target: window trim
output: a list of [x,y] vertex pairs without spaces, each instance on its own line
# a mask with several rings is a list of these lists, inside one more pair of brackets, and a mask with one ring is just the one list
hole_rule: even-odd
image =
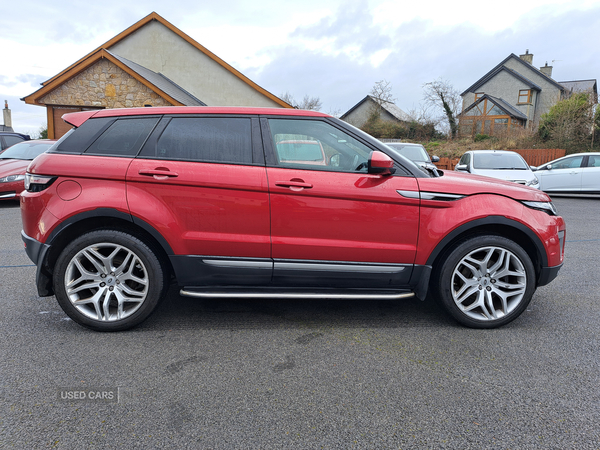
[[[115,120],[110,122],[107,126],[103,127],[102,131],[88,146],[82,153],[84,155],[108,157],[134,158],[138,155],[153,132],[160,122],[162,116],[156,115],[150,115],[146,116],[127,116],[119,117]],[[155,121],[150,130],[146,135],[138,146],[136,151],[131,154],[107,153],[90,151],[103,137],[110,129],[121,121],[139,120],[137,119],[154,119]]]
[[[532,91],[531,89],[521,89],[523,90],[519,90],[518,99],[517,105],[518,104],[529,104],[531,103]],[[522,99],[524,96],[526,99],[524,102]]]
[[[156,126],[138,153],[136,159],[184,162],[207,164],[254,166],[265,166],[265,162],[260,132],[260,127],[258,121],[258,117],[254,115],[234,114],[165,114]],[[155,149],[160,138],[172,119],[177,119],[180,118],[186,118],[205,119],[203,118],[233,119],[240,118],[250,120],[251,141],[252,153],[252,163],[242,162],[210,161],[168,158],[164,157],[145,155],[144,151],[150,148]]]
[[354,174],[358,176],[366,176],[367,174],[362,172],[340,171],[335,171],[327,166],[308,166],[310,165],[285,166],[279,165],[277,159],[275,152],[273,139],[268,121],[270,119],[303,120],[320,121],[325,123],[357,140],[372,151],[379,151],[387,155],[395,161],[396,172],[390,176],[410,177],[421,178],[428,177],[416,166],[414,171],[402,164],[390,154],[378,146],[358,135],[353,132],[354,127],[345,123],[339,119],[324,117],[281,116],[267,115],[261,115],[260,120],[262,137],[264,145],[265,157],[267,167],[293,170],[306,170],[336,173],[341,173]]

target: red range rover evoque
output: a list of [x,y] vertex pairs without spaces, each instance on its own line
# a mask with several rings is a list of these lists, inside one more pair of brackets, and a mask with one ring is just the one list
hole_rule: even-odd
[[21,199],[23,237],[28,255],[37,266],[37,290],[42,297],[54,294],[67,315],[80,324],[103,332],[129,329],[145,320],[165,296],[173,276],[183,296],[206,298],[238,297],[373,299],[424,298],[430,292],[457,321],[469,327],[492,328],[511,322],[525,310],[537,287],[553,281],[563,263],[565,225],[546,193],[513,183],[417,166],[370,136],[336,118],[317,112],[280,109],[205,107],[173,107],[86,111],[64,115],[63,120],[75,127],[29,166]]

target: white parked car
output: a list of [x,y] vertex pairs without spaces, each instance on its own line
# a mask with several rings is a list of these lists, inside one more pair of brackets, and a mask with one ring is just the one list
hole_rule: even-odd
[[558,194],[563,193],[571,194],[575,193],[586,194],[600,194],[600,153],[596,152],[589,152],[569,155],[552,161],[535,168],[535,173],[540,183],[540,189],[545,192]]
[[515,152],[502,150],[472,150],[464,153],[454,170],[515,182],[524,185],[539,189],[539,181],[534,173],[522,156]]

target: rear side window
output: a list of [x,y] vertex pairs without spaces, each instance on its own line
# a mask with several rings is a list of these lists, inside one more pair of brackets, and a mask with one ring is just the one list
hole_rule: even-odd
[[20,137],[16,136],[5,135],[4,138],[7,147],[9,147],[13,145],[24,141],[24,139]]
[[155,145],[145,147],[140,156],[149,158],[172,159],[176,160],[244,164],[253,164],[252,135],[251,118],[211,117],[176,117],[171,120]]
[[96,139],[86,152],[87,154],[117,156],[135,156],[158,121],[156,117],[148,118],[128,118],[118,119],[107,128],[98,139]]
[[116,120],[113,116],[112,118],[106,118],[90,119],[84,122],[81,126],[66,134],[66,138],[59,141],[53,151],[67,153],[74,153],[79,154],[84,152],[89,146],[101,133],[109,125]]

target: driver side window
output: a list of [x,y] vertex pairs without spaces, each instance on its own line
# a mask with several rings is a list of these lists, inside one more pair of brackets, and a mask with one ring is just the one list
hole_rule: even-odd
[[281,119],[268,119],[275,152],[276,162],[278,166],[302,169],[334,171],[339,172],[367,172],[367,162],[370,155],[371,149],[344,132],[323,121],[315,120]]
[[563,169],[576,168],[580,167],[583,159],[583,156],[576,156],[578,157],[567,158],[563,160],[552,165],[552,169]]

